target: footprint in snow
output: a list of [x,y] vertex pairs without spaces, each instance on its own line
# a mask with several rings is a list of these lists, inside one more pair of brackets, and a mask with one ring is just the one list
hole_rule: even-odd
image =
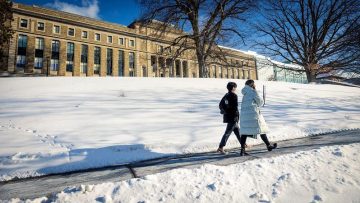
[[343,156],[343,154],[339,148],[336,149],[331,153],[336,156],[341,157]]
[[216,186],[214,182],[213,184],[211,184],[207,185],[207,188],[213,191],[217,190],[216,189]]
[[311,203],[317,203],[315,202],[323,201],[320,195],[314,195],[313,200]]
[[284,174],[280,176],[276,182],[272,185],[273,187],[272,191],[272,195],[273,197],[277,197],[280,192],[279,189],[281,186],[283,184],[289,179],[291,174],[289,173],[285,174]]

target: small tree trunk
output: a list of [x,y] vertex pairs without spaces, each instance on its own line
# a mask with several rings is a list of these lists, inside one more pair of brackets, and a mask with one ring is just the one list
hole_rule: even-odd
[[307,79],[309,83],[312,82],[316,82],[316,78],[315,71],[306,71],[306,73]]
[[199,66],[199,76],[200,78],[204,78],[205,76],[205,63],[203,55],[201,53],[197,53],[197,57]]
[[307,79],[309,83],[312,82],[316,82],[316,73],[319,66],[318,64],[310,64],[308,67],[304,67],[306,71],[306,73]]

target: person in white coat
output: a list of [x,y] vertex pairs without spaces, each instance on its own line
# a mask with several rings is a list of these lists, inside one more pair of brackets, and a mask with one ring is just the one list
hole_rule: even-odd
[[246,141],[247,137],[256,138],[259,133],[261,138],[267,146],[268,151],[270,151],[278,146],[275,142],[272,146],[269,141],[266,134],[269,131],[264,118],[260,112],[260,108],[259,107],[263,105],[263,101],[256,90],[255,82],[252,80],[247,80],[244,87],[241,92],[243,95],[241,106],[240,121],[240,126],[241,138],[240,142],[241,146],[241,150],[240,154],[241,156],[248,155],[245,151]]

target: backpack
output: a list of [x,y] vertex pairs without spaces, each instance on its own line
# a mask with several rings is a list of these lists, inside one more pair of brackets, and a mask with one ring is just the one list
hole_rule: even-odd
[[219,103],[220,114],[225,114],[227,112],[229,104],[227,96],[228,96],[228,92],[227,94],[225,94]]

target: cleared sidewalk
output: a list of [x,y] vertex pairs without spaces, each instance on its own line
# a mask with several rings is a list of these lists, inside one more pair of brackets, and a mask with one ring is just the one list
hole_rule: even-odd
[[333,132],[325,134],[320,134],[307,137],[282,141],[278,142],[278,148],[269,153],[263,144],[254,146],[248,151],[252,155],[241,157],[239,155],[239,148],[231,149],[227,155],[222,155],[215,152],[198,153],[173,156],[166,157],[143,161],[136,162],[129,164],[67,173],[50,175],[39,177],[15,180],[4,182],[0,182],[0,200],[7,200],[12,198],[29,199],[45,196],[50,196],[72,186],[91,184],[96,184],[106,182],[113,182],[131,179],[166,171],[177,168],[194,168],[204,164],[227,165],[244,162],[250,160],[261,158],[267,158],[300,151],[304,151],[318,148],[324,146],[339,145],[355,143],[360,143],[360,129]]

